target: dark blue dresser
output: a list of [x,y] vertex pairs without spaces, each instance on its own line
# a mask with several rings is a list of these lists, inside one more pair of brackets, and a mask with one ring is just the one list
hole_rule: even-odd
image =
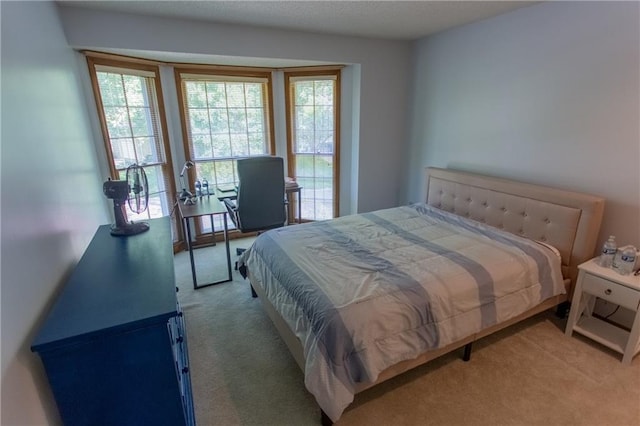
[[127,237],[111,237],[109,224],[99,227],[90,244],[54,304],[31,347],[41,357],[64,425],[195,425],[184,318],[177,302],[174,271],[170,218],[149,220],[150,231]]

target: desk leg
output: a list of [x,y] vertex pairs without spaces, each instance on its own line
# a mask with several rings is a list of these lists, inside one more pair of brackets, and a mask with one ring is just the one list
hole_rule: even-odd
[[228,232],[228,228],[227,215],[223,213],[223,219],[224,227],[223,232],[225,241],[226,255],[227,259],[228,275],[229,281],[233,280],[232,275],[231,261],[230,250]]
[[[223,231],[225,242],[227,264],[228,278],[220,280],[205,284],[198,285],[196,279],[195,263],[192,251],[192,247],[190,243],[188,245],[190,253],[192,272],[194,283],[194,289],[198,289],[218,284],[227,282],[232,281],[233,277],[232,275],[231,260],[229,240],[228,233],[228,225],[227,216],[224,212],[223,217],[224,228]],[[187,218],[187,232],[190,242],[190,230]],[[212,223],[212,230],[213,228],[213,215],[210,215]],[[215,234],[213,234],[213,238],[215,239]]]
[[210,215],[211,232],[212,238],[212,245],[215,246],[216,246],[215,234],[214,219],[214,215]]
[[192,244],[190,227],[189,218],[185,218],[184,223],[186,230],[186,240],[187,246],[189,253],[192,273],[193,283],[194,289],[197,289],[197,282],[195,264]]
[[285,191],[286,205],[286,225],[290,225],[291,223],[291,219],[292,209],[290,197],[290,192]]

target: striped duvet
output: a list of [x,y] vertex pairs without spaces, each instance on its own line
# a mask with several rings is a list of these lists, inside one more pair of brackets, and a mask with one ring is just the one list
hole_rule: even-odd
[[355,384],[374,382],[381,371],[401,361],[415,358],[424,351],[442,347],[516,316],[551,297],[565,292],[557,254],[541,244],[437,209],[424,203],[324,221],[275,229],[261,235],[239,261],[246,266],[250,279],[259,281],[271,303],[275,306],[302,343],[305,357],[305,384],[327,415],[335,421],[353,400]]

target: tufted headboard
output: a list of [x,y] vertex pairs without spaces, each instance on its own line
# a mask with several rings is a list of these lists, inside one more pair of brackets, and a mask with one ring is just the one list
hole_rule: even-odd
[[595,196],[466,172],[449,169],[426,167],[427,180],[425,201],[430,205],[531,239],[548,243],[559,250],[562,260],[562,268],[565,279],[570,279],[569,295],[571,295],[577,276],[577,266],[587,260],[593,257],[604,209],[604,199]]

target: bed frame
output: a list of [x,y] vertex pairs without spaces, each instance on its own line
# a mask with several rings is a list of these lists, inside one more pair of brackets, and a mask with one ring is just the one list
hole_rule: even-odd
[[[472,342],[548,309],[565,305],[559,312],[566,313],[566,306],[571,298],[577,275],[577,266],[593,257],[604,208],[604,199],[590,195],[455,170],[427,167],[426,172],[426,192],[423,199],[430,205],[455,214],[473,219],[518,235],[550,244],[559,250],[562,260],[562,268],[567,294],[551,298],[534,308],[508,321],[496,325],[442,348],[426,352],[415,359],[401,362],[383,371],[375,383],[359,384],[355,392],[360,392],[454,350],[464,347],[464,361],[469,360]],[[267,299],[261,281],[249,273],[253,295],[260,298],[269,316],[300,367],[304,371],[304,354],[300,342],[274,307]],[[332,423],[326,414],[322,412],[322,425]]]

